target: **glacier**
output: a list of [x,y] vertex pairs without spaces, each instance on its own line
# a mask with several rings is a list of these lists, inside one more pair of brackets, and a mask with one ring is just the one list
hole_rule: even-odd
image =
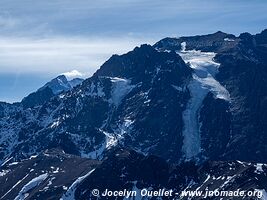
[[215,62],[214,58],[216,54],[213,52],[203,52],[195,50],[186,50],[186,44],[184,41],[181,45],[181,51],[176,51],[182,58],[193,70],[192,78],[187,87],[189,90],[191,98],[187,104],[185,111],[183,113],[183,119],[184,123],[183,136],[184,137],[182,150],[184,153],[185,159],[188,160],[195,159],[201,152],[201,144],[200,127],[198,119],[199,115],[199,111],[206,96],[210,92],[216,97],[214,98],[222,99],[226,101],[230,101],[230,95],[228,91],[214,78],[218,71],[220,64]]

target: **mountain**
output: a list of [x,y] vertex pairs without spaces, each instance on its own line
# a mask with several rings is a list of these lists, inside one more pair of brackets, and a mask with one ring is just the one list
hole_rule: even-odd
[[[191,76],[191,69],[187,67],[181,57],[175,53],[159,52],[149,45],[143,45],[122,56],[113,56],[90,78],[71,90],[54,97],[40,106],[24,110],[1,121],[7,126],[2,126],[1,132],[5,134],[4,147],[2,151],[3,159],[11,156],[17,159],[23,158],[42,151],[48,148],[61,147],[65,152],[93,158],[101,157],[102,152],[107,148],[117,145],[124,144],[132,148],[148,153],[154,153],[178,161],[182,143],[181,139],[182,123],[182,111],[189,96],[186,86]],[[166,144],[173,150],[165,151]]]
[[240,42],[240,38],[235,36],[235,35],[224,33],[220,31],[217,32],[212,34],[204,35],[193,36],[174,38],[165,38],[157,42],[154,46],[158,50],[162,51],[166,50],[167,51],[178,51],[182,49],[182,43],[185,42],[186,44],[186,49],[189,50],[200,50],[204,52],[213,52],[220,53],[218,52],[228,51],[233,48]]
[[[201,196],[197,196],[193,199],[203,199],[207,190],[214,191],[218,190],[227,191],[238,191],[241,187],[243,192],[254,192],[255,189],[262,189],[267,187],[266,172],[267,174],[267,165],[252,163],[246,163],[238,161],[226,162],[218,161],[206,162],[199,166],[191,162],[188,162],[177,165],[167,163],[164,159],[154,156],[145,156],[132,150],[124,149],[115,149],[108,153],[106,157],[101,161],[87,159],[68,154],[56,149],[52,149],[37,156],[33,156],[21,162],[9,162],[5,163],[0,174],[0,198],[5,199],[60,199],[64,200],[73,199],[79,200],[88,199],[115,199],[114,197],[97,197],[92,195],[92,191],[97,188],[101,195],[107,189],[111,191],[122,191],[124,190],[136,192],[136,198],[130,196],[130,199],[140,199],[141,191],[151,190],[156,191],[163,190],[172,191],[167,198],[159,196],[160,199],[188,199],[191,197],[185,192],[198,190],[202,192]],[[256,190],[253,197],[243,197],[231,196],[235,199],[261,199],[266,193]],[[214,195],[212,199],[230,199],[227,197],[222,198]],[[152,199],[147,192],[146,199]],[[125,199],[119,196],[116,199]]]
[[[66,157],[72,162],[98,163],[95,171],[91,172],[94,167],[88,166],[88,170],[81,170],[77,167],[80,178],[73,174],[71,180],[62,181],[60,188],[55,194],[54,200],[63,194],[66,188],[66,200],[68,195],[77,199],[89,199],[91,189],[108,186],[112,189],[135,188],[172,188],[179,192],[185,189],[205,188],[234,190],[238,188],[246,190],[266,189],[266,164],[267,114],[267,30],[255,35],[244,33],[237,36],[221,32],[206,35],[175,38],[165,38],[153,45],[142,45],[123,55],[114,55],[103,64],[91,77],[74,87],[62,77],[56,78],[17,105],[0,103],[0,156],[2,172],[22,173],[22,179],[28,172],[21,169],[33,155],[47,162],[47,167],[42,168],[34,177],[39,180],[37,189],[32,190],[30,200],[37,197],[33,195],[51,195],[52,189],[45,194],[43,186],[52,174],[46,170],[50,167],[61,166],[57,158]],[[28,183],[33,176],[28,175],[16,190],[7,194],[9,199],[28,193]],[[47,151],[59,148],[63,153],[56,153],[57,162],[53,164]],[[13,181],[0,193],[5,195],[18,179]],[[9,169],[8,163],[19,162],[14,169]],[[120,179],[125,169],[129,177],[125,180]],[[67,170],[72,167],[66,164]],[[6,180],[6,174],[2,181]]]
[[22,105],[27,108],[28,107],[32,107],[43,104],[44,102],[48,100],[52,97],[59,94],[59,93],[70,90],[71,89],[82,83],[83,79],[79,78],[75,78],[69,81],[67,79],[64,75],[61,75],[53,79],[35,92],[29,95],[22,100]]
[[164,51],[174,50],[179,51],[183,40],[186,44],[186,48],[200,50],[203,52],[215,52],[214,61],[220,64],[215,77],[220,84],[228,91],[230,97],[230,101],[223,101],[218,98],[213,98],[211,94],[207,95],[203,102],[202,107],[199,111],[199,120],[202,144],[202,153],[212,159],[238,159],[250,161],[252,160],[265,162],[265,156],[267,152],[265,142],[267,138],[266,113],[266,100],[267,92],[266,83],[267,71],[266,30],[259,34],[253,35],[248,33],[244,33],[237,37],[220,32],[205,36],[174,38],[167,38],[162,40],[155,44],[155,48]]
[[78,85],[82,83],[83,79],[79,78],[75,78],[69,81],[67,79],[65,75],[59,75],[59,76],[53,79],[49,82],[44,85],[44,86],[37,90],[41,91],[45,89],[46,88],[50,88],[52,90],[53,94],[58,94],[62,92],[63,91],[67,91]]

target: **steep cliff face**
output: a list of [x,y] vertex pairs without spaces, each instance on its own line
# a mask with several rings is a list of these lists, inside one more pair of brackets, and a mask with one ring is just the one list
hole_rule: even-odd
[[267,57],[266,40],[266,30],[261,33],[254,36],[247,34],[240,34],[241,41],[232,52],[218,54],[216,58],[221,64],[220,72],[217,77],[228,89],[232,98],[232,102],[230,108],[232,114],[231,127],[231,139],[226,150],[227,158],[260,161],[264,161],[267,150],[265,143],[266,139],[267,125],[266,121],[267,111],[267,103],[266,99],[267,93],[266,81],[267,73],[267,65],[266,61]]

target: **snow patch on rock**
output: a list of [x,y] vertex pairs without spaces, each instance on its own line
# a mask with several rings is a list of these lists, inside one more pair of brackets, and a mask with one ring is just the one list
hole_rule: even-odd
[[111,100],[110,100],[117,108],[123,98],[136,86],[132,85],[131,86],[131,81],[127,79],[124,79],[116,77],[112,77],[111,79],[112,85]]
[[228,38],[224,38],[224,41],[230,42],[234,42],[236,40]]
[[262,169],[263,165],[264,164],[258,163],[254,166],[256,167],[255,173],[259,174],[264,172],[263,167]]
[[23,187],[15,199],[16,200],[25,200],[23,199],[27,198],[28,194],[27,192],[34,188],[44,181],[48,176],[48,174],[46,173],[44,174],[43,174],[33,179]]
[[10,171],[11,170],[4,170],[0,171],[0,177],[7,175]]
[[75,180],[72,184],[68,189],[66,193],[59,199],[61,200],[74,200],[75,198],[75,192],[77,188],[78,185],[86,178],[92,174],[95,169],[93,169],[83,176],[82,176]]

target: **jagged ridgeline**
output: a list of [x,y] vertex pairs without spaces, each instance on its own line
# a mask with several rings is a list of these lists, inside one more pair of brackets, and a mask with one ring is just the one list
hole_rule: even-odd
[[[90,198],[89,186],[96,185],[100,188],[108,182],[97,182],[93,181],[103,176],[108,168],[113,168],[116,163],[121,163],[114,172],[115,179],[109,180],[110,187],[121,188],[128,184],[129,188],[142,188],[137,182],[142,182],[144,187],[164,185],[167,189],[173,187],[180,191],[188,186],[194,188],[207,186],[213,180],[217,180],[212,189],[223,188],[266,189],[266,165],[255,162],[267,163],[267,144],[267,30],[255,35],[244,33],[239,36],[218,32],[209,35],[162,39],[154,45],[142,45],[123,55],[114,55],[107,61],[89,79],[68,81],[65,76],[59,76],[35,92],[26,97],[19,104],[0,103],[0,158],[2,165],[0,175],[0,184],[4,184],[7,177],[14,177],[13,173],[21,172],[25,181],[13,191],[8,192],[17,178],[0,190],[0,198],[14,199],[19,198],[32,190],[27,183],[37,181],[39,189],[29,193],[33,199],[37,195],[56,195],[55,199],[71,197],[78,199]],[[73,173],[68,166],[73,161],[77,162],[77,174],[72,174],[71,179],[61,183],[55,183],[52,171]],[[30,175],[32,171],[27,171],[30,162],[35,162],[36,159],[47,160],[47,164],[36,176]],[[150,169],[154,167],[161,172],[154,176],[143,174],[140,169]],[[130,177],[119,179],[125,166]],[[61,185],[58,190],[50,189],[57,184]],[[66,162],[63,167],[59,157]],[[180,177],[180,182],[172,177]],[[37,158],[29,158],[38,154]],[[26,166],[22,170],[19,166]]]

